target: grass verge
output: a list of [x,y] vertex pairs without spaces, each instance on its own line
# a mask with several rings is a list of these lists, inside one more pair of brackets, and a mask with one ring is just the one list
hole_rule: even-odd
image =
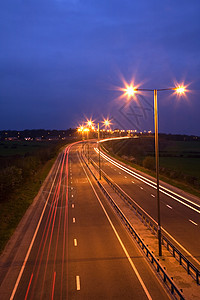
[[52,166],[55,161],[57,156],[52,159],[46,162],[33,178],[33,180],[26,182],[24,186],[19,189],[15,190],[6,202],[0,203],[0,225],[1,223],[0,230],[0,252],[1,254],[7,242],[11,237],[20,221],[28,208],[33,201],[39,190],[43,182],[47,176]]

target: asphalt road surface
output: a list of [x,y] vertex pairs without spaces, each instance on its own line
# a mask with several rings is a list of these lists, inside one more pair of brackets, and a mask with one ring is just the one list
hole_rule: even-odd
[[[175,240],[180,247],[185,250],[186,254],[191,257],[198,267],[200,267],[200,237],[199,233],[200,219],[200,199],[176,189],[166,184],[160,183],[161,186],[160,191],[160,197],[161,225],[167,232],[171,238]],[[136,171],[118,161],[111,158],[107,153],[103,154],[101,151],[101,166],[104,172],[117,184],[155,220],[157,221],[157,212],[156,187],[155,180],[149,176]],[[90,145],[90,156],[98,165],[98,154],[93,149],[98,146],[94,143]]]
[[121,299],[169,299],[169,296],[135,243],[130,236],[99,190],[80,159],[77,151],[81,147],[80,143],[66,148],[64,152],[60,154],[53,168],[37,198],[23,219],[0,260],[1,267],[0,278],[0,299]]

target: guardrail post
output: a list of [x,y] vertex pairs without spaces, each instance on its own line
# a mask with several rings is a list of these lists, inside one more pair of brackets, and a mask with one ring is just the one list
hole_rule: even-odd
[[199,286],[199,271],[197,269],[196,274],[196,282]]
[[190,274],[189,265],[189,261],[187,261],[187,273]]
[[159,268],[160,270],[158,263],[157,265],[157,272],[159,272]]
[[171,283],[171,292],[173,295],[174,291],[174,286],[172,282]]
[[175,257],[175,250],[173,246],[173,257]]

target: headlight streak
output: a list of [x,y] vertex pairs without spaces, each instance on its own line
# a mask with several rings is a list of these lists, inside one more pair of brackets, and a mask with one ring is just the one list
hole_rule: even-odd
[[[155,189],[157,188],[155,183],[149,179],[145,178],[144,176],[140,175],[133,171],[116,162],[101,152],[101,156],[108,161],[114,165],[118,167],[125,172],[141,181]],[[169,192],[193,205],[200,208],[200,205],[199,205],[184,197],[162,186],[160,186],[160,192],[170,197],[180,203],[188,207],[193,210],[199,214],[200,214],[200,210],[197,209],[188,204],[173,196],[168,193]],[[98,153],[98,149],[96,148],[93,149]],[[168,192],[166,192],[167,190]]]

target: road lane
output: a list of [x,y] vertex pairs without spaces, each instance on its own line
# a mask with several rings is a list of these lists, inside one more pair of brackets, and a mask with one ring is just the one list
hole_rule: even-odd
[[[75,200],[75,210],[69,210],[69,220],[75,216],[76,222],[74,227],[69,228],[69,245],[71,245],[69,251],[69,275],[71,279],[69,282],[74,282],[74,286],[69,287],[69,299],[89,299],[132,299],[133,295],[137,299],[148,299],[148,298],[127,257],[122,246],[116,236],[98,199],[100,199],[105,207],[113,224],[117,231],[131,258],[134,262],[145,280],[145,287],[147,284],[147,291],[153,299],[158,299],[165,298],[167,294],[162,295],[163,291],[162,287],[152,272],[143,256],[138,249],[108,204],[99,192],[92,189],[88,184],[88,180],[84,179],[86,175],[75,163],[76,157],[74,155],[73,185],[76,181],[77,194]],[[76,275],[80,277],[80,292],[77,294],[75,282]],[[76,249],[71,241],[75,236],[78,241],[78,245]],[[96,184],[91,182],[93,188]],[[82,196],[84,193],[84,202]],[[93,181],[90,177],[89,181]]]
[[[0,290],[1,300],[8,299],[131,299],[169,299],[168,295],[141,252],[109,205],[80,161],[77,152],[79,144],[67,147],[59,157],[44,189],[38,200],[31,208],[29,222],[24,224],[24,239],[22,236],[15,246],[16,254],[12,248],[4,264],[6,270],[2,276]],[[34,215],[34,223],[30,221]],[[27,231],[31,237],[27,238]]]
[[[163,228],[181,245],[193,256],[196,263],[200,266],[200,238],[199,234],[200,218],[200,201],[195,202],[187,197],[188,202],[184,199],[183,195],[177,196],[177,193],[170,193],[169,189],[163,189],[164,193],[160,193],[161,209],[161,223]],[[120,162],[114,164],[111,159],[105,160],[102,157],[102,162],[101,164],[103,169],[106,173],[111,178],[136,202],[151,216],[157,221],[157,212],[156,193],[155,186],[149,180],[149,176],[147,176],[147,180],[141,177],[141,174],[135,175],[136,171],[132,172],[130,167],[125,168]],[[98,156],[94,151],[95,144],[93,144],[90,150],[91,156],[98,164]],[[179,201],[175,200],[174,198],[178,199]],[[145,174],[143,174],[144,178]]]

